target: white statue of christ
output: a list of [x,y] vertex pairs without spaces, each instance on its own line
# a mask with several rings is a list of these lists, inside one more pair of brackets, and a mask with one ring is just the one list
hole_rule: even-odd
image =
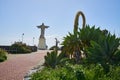
[[45,34],[45,28],[48,28],[50,26],[45,26],[43,22],[42,25],[38,26],[37,27],[41,29],[41,33],[39,39],[38,49],[43,50],[47,49],[46,40],[44,36]]
[[42,25],[36,27],[41,28],[41,33],[40,38],[44,38],[45,30],[45,28],[48,28],[50,26],[45,26],[43,22]]

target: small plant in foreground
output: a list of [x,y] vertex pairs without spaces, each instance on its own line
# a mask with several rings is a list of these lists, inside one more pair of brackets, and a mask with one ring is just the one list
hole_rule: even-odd
[[50,52],[52,53],[47,52],[47,54],[44,58],[45,60],[45,64],[44,62],[45,66],[49,67],[54,68],[59,64],[63,63],[65,61],[64,54],[65,53],[61,53],[59,54],[54,51]]
[[6,54],[8,53],[4,50],[0,48],[0,62],[2,62],[6,60],[7,58]]
[[90,66],[76,65],[75,65],[68,64],[64,65],[64,67],[58,67],[54,69],[50,68],[46,68],[46,66],[43,70],[36,72],[38,73],[34,73],[31,77],[31,80],[119,80],[120,72],[120,66],[112,66],[111,64],[110,68],[110,72],[109,73],[105,73],[102,66],[98,64],[97,65],[93,64],[89,65]]

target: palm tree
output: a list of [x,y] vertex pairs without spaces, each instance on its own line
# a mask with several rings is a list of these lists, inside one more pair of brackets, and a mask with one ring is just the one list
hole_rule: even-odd
[[[78,23],[79,19],[79,17],[81,14],[83,22],[82,27],[83,28],[85,28],[86,21],[84,13],[81,11],[80,11],[78,12],[77,13],[75,17],[74,24],[74,34],[78,32],[78,28],[79,22]],[[79,62],[81,55],[81,51],[79,51],[80,47],[78,47],[80,46],[76,47],[75,51],[74,51],[76,56],[74,57],[76,57],[76,61]],[[78,36],[78,33],[77,35],[77,39],[80,40]],[[79,40],[79,42],[80,42],[80,41]],[[77,45],[76,44],[76,46],[77,46]]]
[[81,55],[81,47],[80,49],[81,45],[81,41],[78,36],[78,27],[79,23],[78,25],[79,17],[81,14],[83,21],[82,27],[84,28],[85,26],[85,21],[86,23],[85,18],[85,17],[82,11],[79,11],[76,15],[74,23],[74,33],[73,34],[69,33],[70,34],[65,37],[64,38],[63,44],[64,48],[65,49],[63,49],[66,53],[71,55],[71,59],[74,53],[76,61],[77,62],[79,62]]
[[71,59],[73,55],[73,54],[76,50],[80,52],[80,44],[81,46],[80,42],[81,43],[77,36],[77,33],[74,34],[70,33],[65,37],[64,36],[64,40],[62,44],[64,46],[63,51],[64,53],[68,54]]

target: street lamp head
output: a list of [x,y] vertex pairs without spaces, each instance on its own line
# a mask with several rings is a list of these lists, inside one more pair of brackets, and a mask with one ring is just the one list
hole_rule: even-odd
[[24,35],[24,33],[21,34]]

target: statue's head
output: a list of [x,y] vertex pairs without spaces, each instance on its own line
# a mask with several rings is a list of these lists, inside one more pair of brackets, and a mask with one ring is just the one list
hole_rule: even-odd
[[42,23],[42,26],[44,26],[44,23]]

